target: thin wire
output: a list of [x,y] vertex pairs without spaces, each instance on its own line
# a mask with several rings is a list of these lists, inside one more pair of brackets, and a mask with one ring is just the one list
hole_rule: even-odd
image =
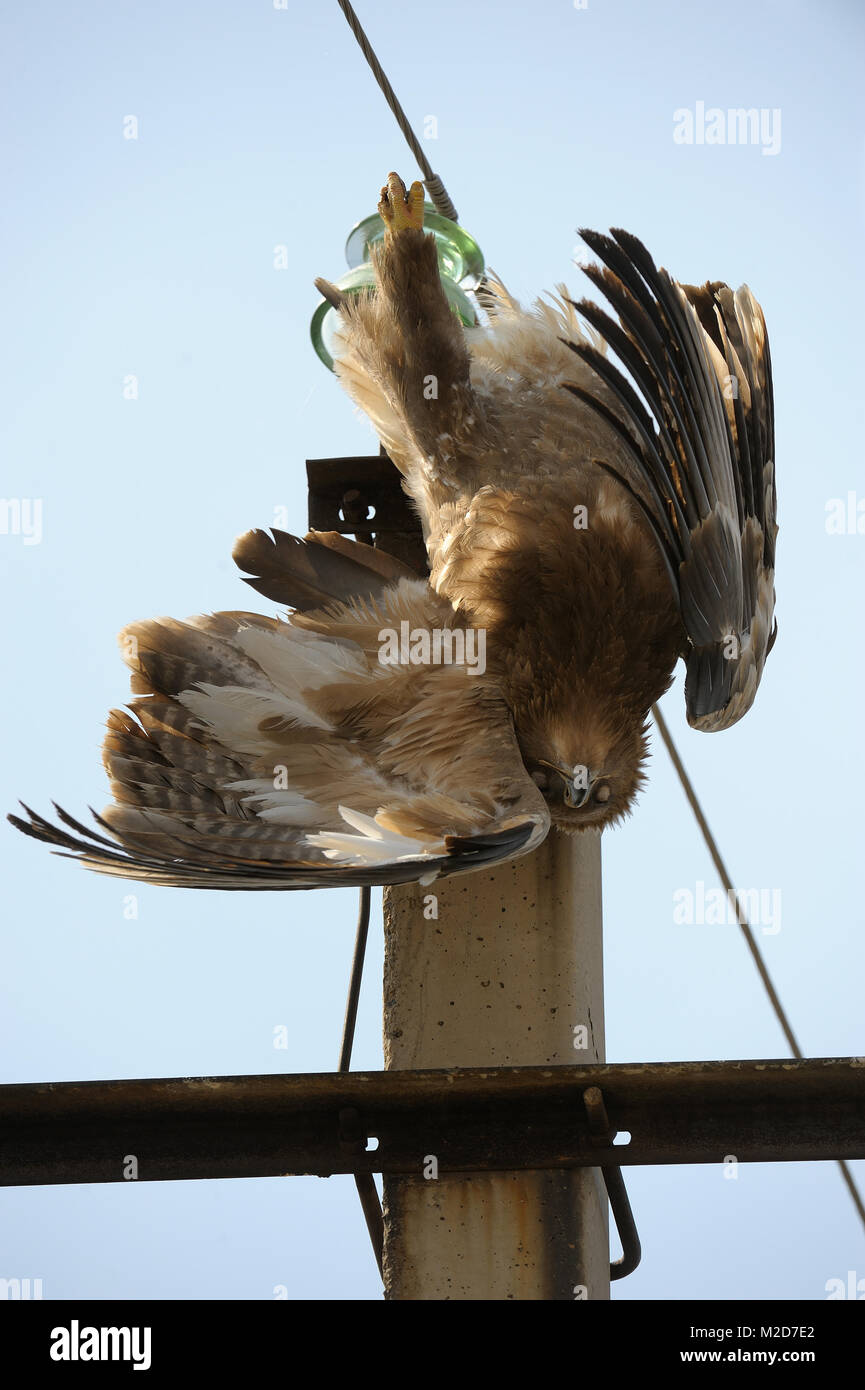
[[413,154],[424,175],[423,181],[438,212],[453,221],[458,223],[458,215],[441,178],[435,174],[418,139],[415,134],[401,105],[349,0],[338,0],[339,5]]
[[[738,921],[768,996],[794,1057],[803,1061],[804,1056],[770,976],[759,947],[710,828],[660,709],[655,704],[652,708],[653,717],[671,759],[719,876],[730,901],[735,901]],[[846,1161],[838,1160],[841,1172],[860,1218],[865,1226],[865,1206]]]
[[[360,889],[357,929],[338,1066],[338,1072],[349,1072],[352,1052],[370,919],[371,890],[368,886]],[[382,1208],[372,1174],[360,1173],[353,1176],[380,1273],[383,1273],[383,1245],[384,1233]]]
[[348,997],[346,1007],[339,1061],[337,1071],[349,1071],[352,1052],[370,917],[371,890],[367,886],[360,889],[358,918]]

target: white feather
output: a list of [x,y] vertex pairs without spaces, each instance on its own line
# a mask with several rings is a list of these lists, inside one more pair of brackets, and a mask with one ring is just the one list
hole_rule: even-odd
[[226,784],[226,789],[250,793],[241,799],[246,806],[257,803],[253,808],[259,819],[272,823],[296,826],[308,826],[322,823],[323,812],[321,807],[298,791],[290,788],[282,789],[275,788],[272,782],[265,779],[250,779]]
[[327,858],[357,867],[442,856],[447,852],[442,840],[424,842],[409,836],[405,836],[379,825],[376,819],[341,805],[339,811],[342,819],[362,833],[355,835],[338,832],[322,832],[306,836],[306,843],[322,850]]
[[236,640],[241,649],[256,662],[275,685],[289,696],[296,697],[304,690],[316,690],[350,676],[363,676],[369,671],[361,648],[330,641],[318,635],[286,626],[282,629],[270,631],[250,627],[239,629]]
[[265,719],[282,718],[290,724],[330,731],[332,726],[301,700],[235,686],[219,686],[202,682],[199,689],[182,691],[177,697],[180,702],[212,729],[223,746],[257,756],[267,755],[273,748],[273,740],[257,726]]

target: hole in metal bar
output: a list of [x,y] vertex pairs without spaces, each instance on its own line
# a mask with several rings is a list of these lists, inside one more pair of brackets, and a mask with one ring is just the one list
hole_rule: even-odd
[[376,517],[376,509],[374,505],[367,502],[357,490],[352,490],[344,495],[342,503],[338,510],[339,519],[349,525],[369,522]]

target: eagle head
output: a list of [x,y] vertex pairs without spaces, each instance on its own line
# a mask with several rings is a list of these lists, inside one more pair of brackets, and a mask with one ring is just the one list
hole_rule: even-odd
[[593,719],[572,725],[556,718],[517,733],[526,767],[550,807],[553,824],[560,830],[573,833],[588,829],[600,830],[619,821],[630,813],[637,793],[645,781],[643,768],[648,755],[647,724],[644,716],[636,719],[624,716],[620,718]]

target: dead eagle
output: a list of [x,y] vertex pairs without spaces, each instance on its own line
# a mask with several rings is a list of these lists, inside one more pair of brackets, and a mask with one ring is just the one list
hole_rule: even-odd
[[[561,296],[524,313],[497,281],[488,289],[489,326],[465,331],[448,307],[439,277],[434,239],[422,230],[423,189],[390,175],[379,208],[387,230],[376,264],[378,291],[342,301],[341,383],[370,417],[422,519],[429,560],[429,582],[378,550],[329,534],[248,533],[234,555],[258,591],[294,610],[285,620],[242,612],[134,623],[121,637],[135,695],[127,712],[111,712],[103,753],[115,800],[91,832],[60,809],[58,827],[33,812],[13,824],[101,872],[168,885],[221,889],[283,889],[423,881],[532,851],[550,830],[600,829],[627,813],[642,779],[648,712],[685,659],[687,718],[698,730],[724,729],[750,708],[773,640],[775,497],[771,366],[763,313],[748,289],[712,282],[700,288],[676,283],[628,232],[581,234],[602,263],[585,272],[619,316]],[[483,639],[484,663],[451,659]]]

